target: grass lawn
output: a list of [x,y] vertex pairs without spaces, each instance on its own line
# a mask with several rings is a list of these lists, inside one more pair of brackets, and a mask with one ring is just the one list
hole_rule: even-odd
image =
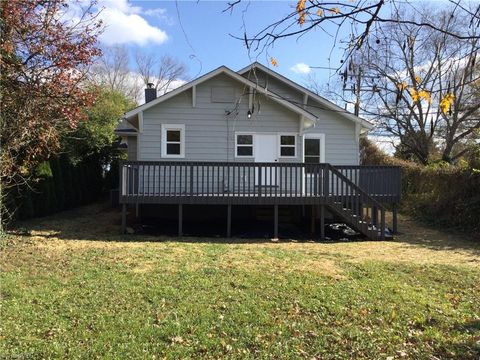
[[402,217],[398,227],[403,233],[393,242],[321,243],[285,241],[278,242],[190,238],[183,239],[119,234],[119,213],[99,204],[22,224],[25,230],[2,239],[1,260],[1,333],[0,358],[32,359],[43,358],[99,358],[122,359],[234,358],[381,359],[480,359],[480,242],[419,225]]

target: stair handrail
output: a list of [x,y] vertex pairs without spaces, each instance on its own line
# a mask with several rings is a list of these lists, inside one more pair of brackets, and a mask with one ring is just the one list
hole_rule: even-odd
[[379,202],[372,197],[364,190],[339,171],[336,167],[330,164],[327,164],[327,169],[332,170],[332,172],[349,185],[353,187],[363,195],[371,202],[373,206],[377,207],[380,209],[386,210],[386,208]]
[[[328,171],[330,171],[334,174],[345,183],[353,188],[365,197],[370,202],[369,206],[370,205],[377,208],[377,210],[380,210],[381,216],[381,236],[383,240],[385,237],[385,216],[386,208],[379,202],[372,197],[364,190],[343,174],[334,166],[330,164],[327,164],[327,177],[328,175]],[[328,195],[327,198],[328,200]]]

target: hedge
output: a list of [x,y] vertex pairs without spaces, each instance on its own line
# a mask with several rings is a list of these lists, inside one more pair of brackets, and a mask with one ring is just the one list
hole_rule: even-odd
[[445,168],[410,166],[402,165],[402,197],[401,210],[417,218],[445,226],[449,226],[480,231],[480,171],[472,168],[461,168],[450,166]]
[[94,158],[87,159],[77,164],[72,164],[66,155],[64,155],[43,163],[37,168],[37,175],[40,180],[31,186],[20,189],[17,198],[17,209],[16,218],[22,220],[49,215],[64,210],[87,204],[97,200],[103,195],[105,189],[103,171],[102,167],[99,160]]
[[362,139],[362,165],[390,165],[399,166],[402,170],[402,197],[400,211],[419,219],[444,226],[462,228],[466,230],[480,231],[480,170],[471,165],[455,166],[440,162],[427,166],[422,166],[413,162],[398,159],[387,155],[366,139]]

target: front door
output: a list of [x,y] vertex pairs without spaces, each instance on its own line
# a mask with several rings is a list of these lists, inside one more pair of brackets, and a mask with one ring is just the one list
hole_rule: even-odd
[[[273,134],[255,134],[255,162],[268,163],[277,162],[277,150],[278,146],[277,141],[277,135]],[[258,185],[265,185],[269,186],[277,184],[275,176],[275,168],[271,167],[262,167],[262,173],[260,179],[258,173],[258,168],[256,169],[255,184]],[[259,184],[259,179],[261,181]]]

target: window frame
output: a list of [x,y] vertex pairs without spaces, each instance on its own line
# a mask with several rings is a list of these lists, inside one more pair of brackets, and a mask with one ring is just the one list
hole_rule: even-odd
[[[185,158],[185,124],[161,124],[161,154],[162,158]],[[177,144],[179,142],[167,142],[167,132],[171,130],[174,131],[180,131],[180,154],[167,154],[167,143],[173,143]]]
[[325,134],[323,133],[310,133],[308,134],[304,134],[302,144],[302,151],[303,155],[302,158],[302,162],[305,163],[305,139],[318,139],[320,140],[319,149],[320,153],[319,155],[320,159],[320,163],[325,163]]
[[[249,132],[235,132],[235,158],[246,158],[251,159],[255,157],[255,133]],[[252,148],[252,155],[238,155],[238,146],[251,146]],[[238,144],[238,136],[240,135],[248,135],[252,136],[252,144]]]
[[[293,133],[279,133],[277,142],[278,144],[278,148],[277,150],[279,159],[280,158],[291,158],[289,159],[297,158],[298,153],[297,152],[297,147],[298,143],[297,136],[299,134]],[[281,142],[281,137],[284,136],[292,136],[294,139],[294,145],[282,145]],[[282,155],[282,147],[287,147],[292,148],[293,146],[294,151],[294,155]]]

